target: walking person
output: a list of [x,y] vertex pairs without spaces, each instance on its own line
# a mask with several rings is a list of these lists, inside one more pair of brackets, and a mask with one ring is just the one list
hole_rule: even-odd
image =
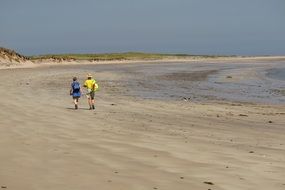
[[98,86],[95,79],[93,79],[91,74],[88,74],[87,77],[87,79],[84,84],[84,87],[86,87],[87,91],[86,95],[88,100],[89,108],[90,110],[95,109],[95,92]]
[[72,96],[74,103],[75,109],[78,109],[78,105],[79,99],[81,96],[82,92],[80,84],[77,80],[77,77],[73,77],[73,82],[71,84],[70,95]]

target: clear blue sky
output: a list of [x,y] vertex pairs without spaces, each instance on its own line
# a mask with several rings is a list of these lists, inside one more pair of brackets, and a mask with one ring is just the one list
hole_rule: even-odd
[[0,0],[0,46],[10,48],[27,55],[54,53],[92,53],[138,51],[153,52],[201,54],[252,55],[285,55],[285,0]]

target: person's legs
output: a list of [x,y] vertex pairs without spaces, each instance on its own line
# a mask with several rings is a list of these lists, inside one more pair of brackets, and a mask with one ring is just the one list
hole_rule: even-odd
[[89,109],[92,109],[92,102],[90,93],[88,93],[87,95],[86,93],[87,101],[88,101]]
[[93,98],[92,103],[92,109],[95,109],[95,100]]
[[92,109],[95,109],[95,94],[94,90],[91,94],[91,99]]
[[91,110],[92,108],[92,100],[90,96],[88,99],[88,103]]
[[73,99],[74,101],[75,109],[78,109],[78,104],[79,98],[78,97],[74,97]]

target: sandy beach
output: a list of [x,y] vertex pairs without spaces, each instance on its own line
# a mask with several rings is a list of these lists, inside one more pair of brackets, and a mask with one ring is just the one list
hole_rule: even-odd
[[[219,61],[193,61],[156,63],[114,64],[45,64],[31,68],[1,69],[0,74],[1,85],[0,90],[0,183],[1,189],[26,190],[147,190],[159,189],[164,190],[256,190],[285,190],[285,114],[284,81],[277,81],[266,76],[266,69],[284,67],[284,60],[264,58],[263,61],[254,59],[242,61],[238,59]],[[79,110],[74,110],[69,92],[69,88],[73,75],[77,76],[82,84],[88,71],[94,75],[101,88],[96,95],[96,111],[89,111],[85,96],[80,99]]]

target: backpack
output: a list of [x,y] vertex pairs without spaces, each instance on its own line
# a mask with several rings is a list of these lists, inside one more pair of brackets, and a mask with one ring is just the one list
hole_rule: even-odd
[[94,89],[95,87],[94,91],[98,91],[99,90],[99,86],[98,83],[95,83]]
[[99,90],[99,86],[95,79],[92,80],[93,85],[92,86],[92,90],[95,92]]
[[73,92],[74,91],[79,91],[80,89],[80,84],[78,82],[74,82],[72,85]]

